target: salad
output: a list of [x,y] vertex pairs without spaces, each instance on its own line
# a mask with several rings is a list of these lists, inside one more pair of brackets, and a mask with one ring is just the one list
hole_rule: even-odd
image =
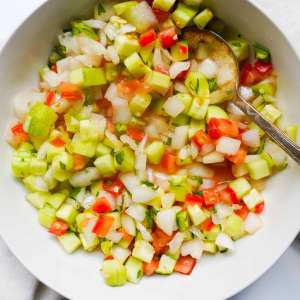
[[[39,222],[70,254],[79,249],[102,252],[104,259],[101,270],[108,285],[121,286],[127,282],[136,283],[145,275],[180,273],[189,275],[203,255],[211,255],[235,250],[235,241],[258,231],[263,225],[261,215],[266,204],[261,193],[266,179],[287,166],[287,158],[284,152],[268,139],[263,131],[253,123],[231,101],[235,95],[233,74],[224,57],[208,42],[199,41],[196,28],[214,31],[226,38],[240,62],[241,74],[240,91],[267,119],[278,125],[282,114],[276,103],[276,76],[269,49],[259,44],[252,46],[240,35],[232,33],[210,9],[202,6],[202,0],[150,0],[146,1],[130,1],[113,4],[99,3],[91,19],[72,21],[69,28],[61,33],[45,67],[41,68],[39,88],[17,95],[15,102],[15,110],[18,120],[9,129],[8,141],[15,149],[12,160],[12,172],[27,188],[26,200],[37,209]],[[296,139],[298,126],[290,125],[285,129],[291,138]]]

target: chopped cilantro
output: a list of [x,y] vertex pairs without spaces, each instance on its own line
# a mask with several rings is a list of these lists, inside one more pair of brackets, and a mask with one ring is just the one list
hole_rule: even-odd
[[123,162],[125,157],[124,158],[125,154],[124,151],[120,151],[116,153],[115,156],[117,162],[120,166]]
[[217,82],[215,79],[209,79],[208,82],[210,92],[212,92],[216,91],[218,87]]

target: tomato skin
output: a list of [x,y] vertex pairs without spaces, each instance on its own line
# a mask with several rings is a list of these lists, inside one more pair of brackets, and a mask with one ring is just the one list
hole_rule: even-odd
[[50,68],[51,70],[52,71],[56,73],[57,73],[57,65],[56,64],[52,64]]
[[186,194],[185,205],[186,206],[193,205],[197,205],[201,208],[203,205],[204,201],[204,197],[199,195],[193,194],[188,194],[187,196]]
[[210,136],[206,134],[203,130],[199,130],[193,137],[192,139],[197,145],[198,146],[201,148],[203,145],[207,144],[211,144],[212,142]]
[[206,220],[200,225],[201,230],[205,231],[209,231],[215,226],[214,223],[213,223],[211,218],[210,218]]
[[184,45],[180,45],[179,48],[179,52],[182,56],[183,55],[188,53],[188,47]]
[[21,143],[19,144],[26,142],[29,138],[29,137],[28,133],[25,132],[23,127],[23,123],[19,122],[11,128],[11,131],[15,139],[18,144]]
[[254,209],[255,213],[260,214],[264,211],[265,206],[265,202],[264,201],[262,202],[257,204]]
[[106,215],[100,215],[96,224],[93,229],[93,233],[94,233],[99,237],[105,237],[107,233],[108,233],[114,222],[114,218],[110,216]]
[[227,136],[230,137],[235,138],[239,136],[239,130],[237,125],[234,121],[226,119],[218,118],[211,118],[208,123],[208,132],[209,136],[213,139],[217,139],[223,136]]
[[159,33],[159,38],[163,48],[169,48],[174,45],[175,45],[178,39],[178,37],[176,31],[174,27],[173,27],[166,29]]
[[239,201],[234,191],[228,186],[223,190],[219,192],[220,203],[221,202],[230,205],[234,204],[238,204],[239,202]]
[[113,180],[109,180],[103,181],[102,186],[103,184],[103,189],[107,192],[113,195],[113,196],[117,196],[121,194],[122,194],[123,191],[125,187],[124,186],[122,182],[119,178],[117,178],[112,181]]
[[145,133],[143,131],[133,127],[128,127],[127,132],[128,136],[130,136],[133,140],[138,141],[142,141],[145,135]]
[[142,46],[140,47],[144,47],[150,44],[154,41],[155,41],[157,36],[155,30],[153,29],[150,30],[140,35],[139,42],[139,44]]
[[242,208],[239,209],[234,211],[236,215],[240,216],[241,218],[245,220],[247,217],[249,213],[249,211],[248,207],[244,204],[242,204]]
[[134,79],[129,80],[127,79],[123,79],[118,83],[117,87],[119,95],[125,98],[126,99],[131,100],[132,97],[136,94],[143,94],[147,93],[151,91],[151,89],[142,82],[140,80]]
[[65,222],[58,220],[54,222],[49,229],[48,232],[57,236],[59,236],[63,235],[67,232],[68,228],[68,226]]
[[79,171],[83,169],[86,165],[88,161],[88,158],[82,155],[76,154],[74,154],[73,157],[74,164],[73,169],[75,171]]
[[56,97],[56,93],[53,91],[49,91],[47,95],[45,103],[47,106],[51,106],[54,102]]
[[176,263],[174,270],[176,272],[186,275],[190,275],[192,272],[196,264],[196,259],[190,256],[181,256]]
[[65,141],[62,139],[58,137],[54,139],[49,143],[56,147],[63,147],[65,145]]
[[171,174],[177,173],[178,167],[176,163],[176,155],[173,153],[169,151],[166,151],[163,156],[161,162],[162,167],[166,173]]
[[100,213],[107,213],[112,211],[112,209],[109,201],[104,197],[99,197],[92,206],[92,210],[95,212]]
[[220,202],[220,200],[219,193],[214,189],[208,189],[203,191],[204,202],[205,206],[210,207]]
[[259,72],[250,64],[244,64],[241,69],[240,74],[240,84],[246,86],[250,86],[260,81],[261,79]]
[[265,77],[270,75],[273,69],[273,66],[271,62],[266,62],[261,60],[257,60],[254,65],[255,70],[260,74]]
[[156,16],[156,17],[160,23],[166,21],[169,17],[170,16],[169,12],[166,12],[161,10],[157,8],[153,8],[153,10],[152,8],[153,12]]
[[158,66],[155,66],[154,70],[155,68],[155,72],[156,71],[166,75],[169,75],[169,71],[164,67],[160,65],[156,65]]
[[82,100],[83,98],[83,93],[80,88],[80,87],[74,84],[68,83],[61,83],[59,87],[61,95],[61,97],[67,100],[71,101]]
[[123,239],[130,242],[134,239],[134,236],[131,235],[127,233],[127,232],[124,228],[120,228],[119,230],[118,228],[118,232],[122,233],[123,235],[122,239]]
[[242,147],[241,147],[235,155],[227,155],[226,158],[230,161],[236,165],[240,165],[243,164],[247,155],[247,150]]
[[144,263],[143,266],[144,275],[149,276],[153,275],[158,267],[159,265],[159,259],[154,257],[150,263]]
[[166,234],[161,230],[162,229],[157,228],[153,231],[152,236],[153,238],[152,245],[154,248],[156,254],[161,254],[165,252],[168,248],[167,244],[171,241],[173,237]]
[[181,81],[185,80],[189,72],[189,68],[188,70],[180,72],[177,76],[176,79]]

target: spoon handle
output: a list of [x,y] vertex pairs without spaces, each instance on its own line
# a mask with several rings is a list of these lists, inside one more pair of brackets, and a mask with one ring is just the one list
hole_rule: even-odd
[[263,117],[251,104],[241,97],[239,95],[239,99],[236,100],[235,103],[245,114],[249,116],[251,120],[257,124],[261,129],[279,146],[294,160],[300,165],[300,147],[288,137],[285,133]]

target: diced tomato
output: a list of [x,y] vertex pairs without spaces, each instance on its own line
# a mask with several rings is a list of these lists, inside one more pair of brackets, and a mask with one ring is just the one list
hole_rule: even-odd
[[241,147],[235,155],[230,155],[226,156],[227,159],[233,163],[237,165],[240,165],[244,163],[247,153],[247,151],[246,149]]
[[269,76],[271,73],[273,69],[273,66],[271,62],[266,62],[261,60],[257,60],[254,65],[255,70],[261,75],[265,77]]
[[157,65],[156,67],[155,65],[155,69],[154,67],[155,71],[156,71],[166,75],[169,75],[169,71],[163,66],[161,65]]
[[228,119],[216,118],[211,118],[208,123],[208,132],[209,136],[213,139],[217,139],[223,136],[227,136],[230,137],[235,138],[239,136],[239,130],[237,124],[233,121]]
[[234,204],[238,204],[239,202],[239,201],[234,191],[228,186],[229,187],[227,187],[221,191],[219,193],[220,202],[230,205]]
[[114,218],[112,216],[104,215],[100,215],[96,224],[93,229],[93,233],[94,233],[99,237],[105,237],[111,228],[114,222]]
[[153,12],[156,16],[156,17],[160,23],[161,23],[167,20],[168,19],[170,14],[168,13],[170,12],[166,12],[156,8],[151,9],[153,10]]
[[250,86],[262,80],[259,72],[255,69],[253,65],[247,63],[243,65],[240,72],[240,83],[241,85]]
[[133,127],[128,127],[127,132],[128,136],[130,136],[133,140],[138,141],[144,140],[143,139],[145,135],[145,133],[143,131]]
[[107,109],[111,107],[112,106],[111,102],[104,98],[101,99],[96,101],[96,104],[99,109]]
[[236,215],[240,216],[242,219],[246,219],[249,213],[249,211],[248,207],[244,204],[241,205],[243,206],[239,209],[234,211]]
[[100,213],[106,213],[111,211],[112,210],[111,205],[107,198],[103,197],[99,197],[92,206],[92,210],[95,212]]
[[111,255],[106,257],[105,256],[104,260],[113,260],[115,258]]
[[219,193],[214,189],[203,190],[204,204],[208,207],[210,207],[220,202]]
[[63,147],[65,145],[65,141],[62,139],[58,137],[50,141],[51,144],[56,147]]
[[167,249],[167,244],[172,240],[172,236],[170,236],[164,233],[161,229],[157,228],[156,228],[152,234],[153,240],[152,244],[154,248],[156,254],[160,254],[164,253]]
[[122,239],[127,240],[125,241],[131,242],[134,238],[134,236],[133,236],[128,233],[127,232],[124,228],[120,228],[119,230],[118,228],[118,232],[122,233],[123,235]]
[[49,91],[47,95],[45,103],[47,106],[51,106],[54,102],[56,97],[56,93],[53,91]]
[[206,134],[203,130],[199,130],[193,137],[192,139],[197,145],[198,146],[201,148],[203,145],[207,144],[211,144],[212,142],[210,136]]
[[166,151],[163,156],[161,162],[162,167],[165,172],[169,174],[173,174],[177,172],[178,168],[178,167],[176,163],[176,154],[173,153],[169,151]]
[[151,91],[151,89],[141,81],[140,80],[132,79],[130,80],[126,79],[122,79],[118,84],[117,86],[119,95],[129,100],[136,94],[143,94],[147,93]]
[[259,214],[263,212],[265,206],[265,202],[264,201],[262,202],[257,204],[254,209],[255,213]]
[[60,89],[61,97],[64,99],[71,101],[81,100],[83,97],[83,93],[78,85],[73,84],[69,83],[61,83],[59,89]]
[[154,41],[155,41],[157,36],[155,30],[153,29],[150,30],[140,35],[139,42],[139,44],[142,46],[140,47],[144,47],[150,44]]
[[153,275],[158,267],[159,265],[159,259],[155,257],[154,257],[150,263],[144,263],[143,266],[144,275],[149,276]]
[[52,64],[50,68],[53,72],[57,73],[57,65],[56,64]]
[[188,70],[180,72],[176,77],[176,79],[181,81],[186,79],[187,76],[189,72],[189,68]]
[[176,32],[175,27],[171,27],[159,33],[159,38],[163,48],[169,48],[174,45],[175,45],[178,39],[177,33]]
[[49,229],[48,232],[58,236],[64,235],[67,231],[68,230],[68,226],[65,222],[58,220],[54,222]]
[[232,173],[231,164],[226,162],[225,161],[225,166],[215,166],[210,168],[214,171],[214,175],[215,174],[213,179],[214,179],[215,184],[219,184],[226,183],[226,182],[234,180],[235,178]]
[[29,138],[28,134],[24,131],[23,124],[24,123],[20,123],[22,122],[18,123],[11,128],[11,131],[17,144],[20,144],[26,142]]
[[115,126],[112,120],[108,118],[107,119],[107,130],[112,133],[116,132],[115,131]]
[[214,223],[213,223],[211,218],[206,219],[203,223],[202,222],[200,226],[201,230],[205,231],[209,231],[215,226]]
[[79,171],[83,169],[86,165],[88,161],[88,158],[85,156],[77,154],[74,154],[73,157],[73,170],[75,171]]
[[185,202],[185,206],[192,205],[199,205],[197,206],[201,207],[203,206],[204,198],[205,197],[195,194],[188,194],[186,197]]
[[190,256],[181,256],[176,263],[174,270],[174,271],[182,274],[189,275],[191,274],[196,264],[196,259]]
[[188,46],[184,45],[180,45],[179,48],[179,53],[182,55],[187,54],[189,49],[188,50]]
[[113,180],[107,180],[103,181],[103,189],[107,192],[113,195],[113,196],[117,196],[121,194],[123,192],[124,188],[124,186],[122,182],[119,178],[117,178]]

